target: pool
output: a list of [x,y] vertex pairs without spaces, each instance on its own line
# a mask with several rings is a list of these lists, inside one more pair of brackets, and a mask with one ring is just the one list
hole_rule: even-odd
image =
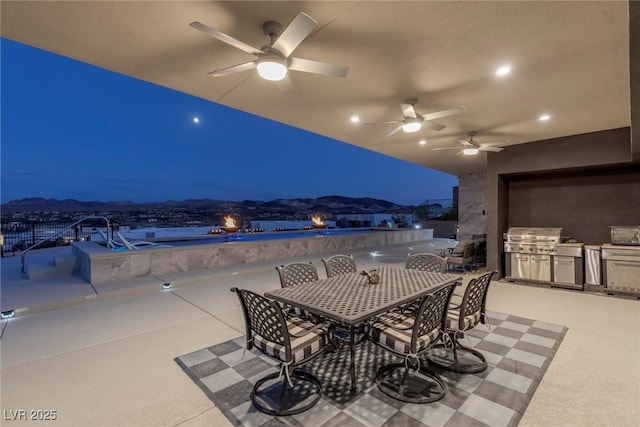
[[346,252],[357,249],[376,248],[387,245],[429,240],[433,239],[433,229],[329,229],[292,232],[245,233],[239,238],[229,234],[227,242],[227,235],[194,237],[190,239],[164,239],[171,247],[114,252],[97,242],[72,242],[72,252],[75,257],[74,273],[90,283],[99,284],[151,276],[161,278],[177,273],[200,270],[213,270],[219,267],[258,262],[273,262],[274,266],[278,264],[277,260],[285,258],[308,257],[316,257]]
[[175,246],[224,243],[241,242],[249,242],[271,240],[291,239],[298,238],[318,238],[359,234],[367,234],[377,231],[373,229],[309,229],[311,230],[297,231],[259,232],[237,232],[228,234],[224,233],[213,235],[169,237],[163,237],[154,239],[150,239],[151,241]]

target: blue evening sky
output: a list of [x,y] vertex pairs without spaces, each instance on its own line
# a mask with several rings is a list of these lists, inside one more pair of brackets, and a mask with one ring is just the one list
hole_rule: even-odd
[[[217,104],[2,38],[1,43],[1,202],[28,197],[112,201],[156,201],[204,198],[238,201],[337,195],[386,199],[395,203],[415,205],[427,199],[451,199],[456,177],[255,116]],[[319,141],[323,149],[320,155],[313,150]],[[197,115],[201,123],[192,122]]]

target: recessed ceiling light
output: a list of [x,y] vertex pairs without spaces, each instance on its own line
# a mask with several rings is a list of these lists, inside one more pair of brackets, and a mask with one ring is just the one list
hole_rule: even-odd
[[355,115],[351,117],[350,120],[353,123],[358,123],[360,120],[361,119],[357,116]]
[[544,115],[540,115],[538,119],[540,121],[546,121],[550,120],[551,116],[548,114],[542,114]]
[[509,74],[511,70],[511,67],[509,66],[502,66],[496,70],[496,75],[499,76],[503,76]]
[[426,145],[427,143],[427,141],[423,139],[419,141],[419,144],[422,145]]

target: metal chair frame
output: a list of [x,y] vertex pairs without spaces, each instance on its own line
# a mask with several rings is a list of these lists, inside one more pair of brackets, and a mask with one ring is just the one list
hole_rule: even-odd
[[352,273],[356,273],[358,270],[354,259],[351,254],[345,255],[338,254],[325,259],[323,257],[322,261],[325,266],[327,277],[332,277],[345,274]]
[[[430,363],[443,369],[461,373],[478,373],[487,369],[486,359],[482,353],[477,350],[464,346],[459,340],[465,337],[465,332],[476,327],[478,323],[487,324],[486,311],[486,301],[491,279],[498,271],[490,271],[476,278],[472,279],[467,286],[459,305],[449,305],[446,332],[450,345],[440,344],[434,346],[434,351],[427,357]],[[461,361],[460,353],[466,353],[475,357],[479,362],[465,363]]]
[[472,269],[471,264],[473,263],[475,251],[475,243],[469,243],[466,247],[462,255],[463,256],[450,256],[445,258],[447,267],[447,269],[449,265],[458,265],[462,266],[463,272],[464,274],[466,271],[466,266],[469,266],[471,271]]
[[[285,265],[277,266],[276,269],[277,270],[282,288],[293,286],[313,281],[319,280],[318,272],[315,266],[310,262],[295,262]],[[285,305],[287,312],[299,316],[315,321],[316,321],[318,317],[300,308]]]
[[405,267],[409,269],[414,269],[422,271],[432,272],[445,273],[446,269],[446,259],[437,255],[429,253],[421,253],[413,254],[409,253],[406,262]]
[[[421,364],[421,359],[441,337],[445,326],[447,310],[456,283],[452,283],[423,298],[415,315],[404,315],[395,311],[389,314],[389,321],[383,316],[367,326],[367,336],[378,346],[398,356],[404,357],[404,363],[389,364],[380,368],[377,373],[376,378],[377,386],[382,392],[395,399],[411,403],[427,403],[439,400],[445,396],[447,389],[446,384],[439,375],[428,367],[424,359]],[[398,331],[411,330],[411,338],[408,352],[399,351],[395,346],[381,342],[373,337],[376,327],[381,335],[394,329]],[[426,338],[427,342],[419,349],[418,340]],[[400,381],[394,381],[400,372],[401,376]],[[435,336],[430,334],[437,330]]]
[[[280,371],[270,374],[256,381],[250,396],[253,404],[258,410],[269,415],[282,416],[298,414],[311,408],[322,398],[322,387],[316,377],[310,373],[297,370],[296,368],[314,359],[326,351],[333,348],[331,336],[331,330],[324,325],[316,325],[311,328],[303,328],[302,332],[295,334],[289,330],[287,319],[281,307],[278,303],[251,291],[234,288],[230,290],[237,294],[243,310],[246,329],[246,348],[250,350],[255,347],[264,354],[280,362]],[[319,335],[326,335],[325,344],[299,361],[295,361],[291,345],[292,337],[300,338],[313,332]],[[273,390],[273,385],[262,387],[266,382],[284,376],[281,386],[280,396],[277,402],[270,398],[263,399],[262,396]],[[309,396],[313,396],[310,401],[298,407],[292,405],[291,396],[287,391],[295,391],[300,386]],[[265,349],[270,346],[277,347],[284,350],[284,358],[278,357],[271,354]],[[257,334],[260,338],[262,345],[256,345],[254,340]],[[291,380],[296,380],[296,386]]]

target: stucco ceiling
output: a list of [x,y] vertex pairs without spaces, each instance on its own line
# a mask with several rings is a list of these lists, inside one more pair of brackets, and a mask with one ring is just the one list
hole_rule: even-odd
[[[88,63],[342,141],[456,175],[482,171],[486,165],[486,152],[475,156],[456,155],[457,150],[433,151],[435,147],[454,146],[471,131],[477,131],[476,142],[507,139],[516,144],[627,126],[630,126],[628,4],[622,1],[540,2],[335,1],[285,2],[198,2],[109,1],[61,2],[2,1],[1,6],[2,36]],[[319,22],[315,30],[295,51],[294,56],[350,66],[347,78],[330,77],[290,71],[293,91],[282,91],[276,84],[260,79],[253,70],[223,77],[208,77],[207,72],[255,59],[250,55],[191,28],[188,24],[196,20],[258,48],[269,42],[262,30],[263,21],[276,20],[285,26],[302,10]],[[426,113],[465,105],[467,113],[436,120],[447,127],[439,132],[423,128],[419,133],[385,136],[395,125],[364,126],[351,124],[350,117],[357,114],[364,123],[403,119],[399,104],[408,98],[418,98],[417,112]],[[511,64],[512,73],[500,79],[493,73],[502,64]],[[536,119],[540,113],[551,113],[552,119],[543,123]],[[428,140],[427,145],[418,145],[419,138]]]

